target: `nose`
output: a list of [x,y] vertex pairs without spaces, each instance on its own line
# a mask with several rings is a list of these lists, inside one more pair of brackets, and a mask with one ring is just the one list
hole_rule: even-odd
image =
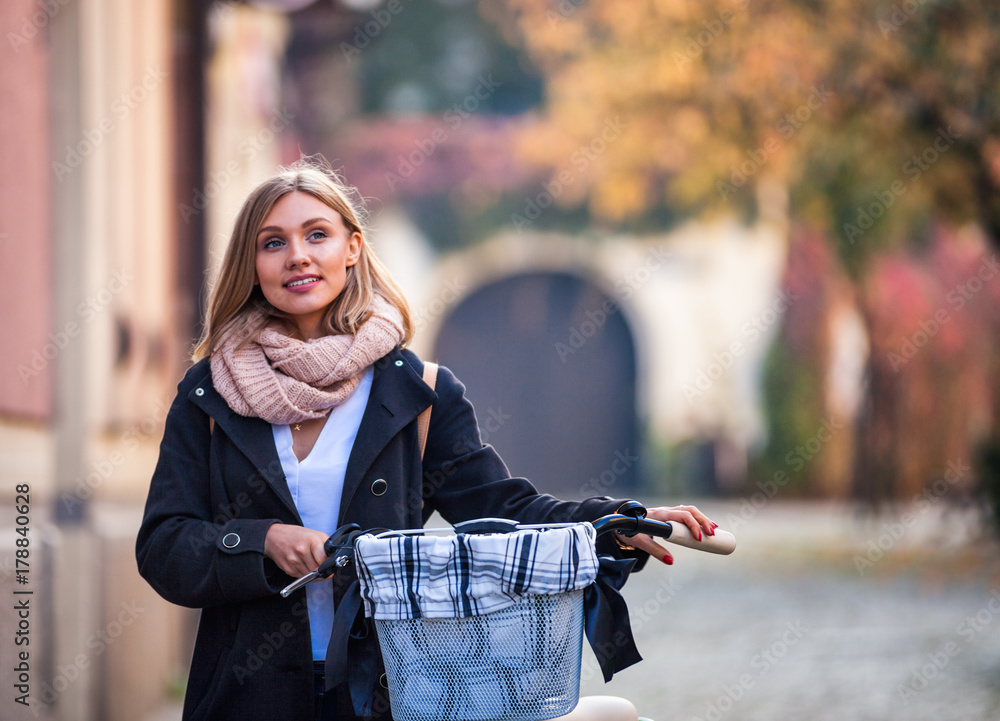
[[293,238],[289,240],[288,253],[286,257],[286,263],[289,268],[302,267],[310,264],[305,242],[301,239],[297,238]]

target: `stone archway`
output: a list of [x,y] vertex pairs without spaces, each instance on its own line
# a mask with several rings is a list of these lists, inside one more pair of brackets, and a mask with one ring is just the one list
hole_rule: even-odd
[[489,282],[466,295],[442,322],[437,333],[434,356],[466,384],[468,396],[475,406],[484,441],[495,446],[514,475],[528,477],[543,491],[569,498],[597,495],[625,496],[639,483],[639,426],[636,403],[637,362],[634,335],[616,302],[589,279],[558,269],[519,272]]

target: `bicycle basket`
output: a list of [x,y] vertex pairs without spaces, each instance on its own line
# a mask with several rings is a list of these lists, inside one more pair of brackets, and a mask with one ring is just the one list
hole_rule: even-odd
[[[448,538],[417,536],[376,539],[385,544],[376,548],[373,535],[359,538],[355,546],[367,615],[373,616],[384,660],[393,716],[398,721],[539,721],[567,714],[578,702],[583,628],[583,588],[596,578],[597,561],[593,546],[593,528],[586,523],[561,528],[479,536],[454,535]],[[390,582],[378,584],[379,574],[391,565],[396,570]],[[535,583],[523,560],[530,558],[539,577]],[[406,561],[396,564],[388,560],[394,553]],[[559,565],[557,575],[548,571]]]

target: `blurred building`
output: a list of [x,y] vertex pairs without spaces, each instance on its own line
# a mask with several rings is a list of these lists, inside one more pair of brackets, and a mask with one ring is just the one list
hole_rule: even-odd
[[[29,693],[15,687],[14,663],[3,664],[4,718],[137,719],[162,702],[168,680],[186,660],[189,618],[159,604],[134,570],[134,532],[165,414],[196,323],[204,253],[203,225],[183,223],[178,213],[179,200],[203,184],[203,96],[204,12],[196,2],[100,0],[33,2],[18,0],[0,6],[4,58],[0,66],[0,152],[3,158],[0,180],[0,330],[4,336],[0,382],[0,465],[4,546],[0,584],[10,599],[14,590],[31,590],[30,638],[25,647]],[[27,558],[14,559],[15,498],[18,528],[30,528]],[[9,639],[20,620],[6,603],[0,624]]]
[[[366,119],[334,147],[318,146],[323,124],[356,113],[368,103],[351,79],[349,52],[337,63],[311,66],[308,40],[357,46],[359,2],[317,7],[301,35],[303,21],[261,4],[107,0],[11,0],[0,7],[6,57],[0,65],[0,154],[0,331],[4,336],[0,382],[0,460],[3,539],[13,539],[17,514],[28,517],[31,569],[21,584],[10,543],[0,547],[0,589],[32,589],[37,604],[31,617],[30,684],[34,709],[21,709],[10,695],[2,701],[14,718],[134,721],[150,714],[183,682],[196,615],[160,600],[136,574],[133,544],[164,418],[199,328],[203,294],[222,255],[234,213],[249,190],[279,164],[316,151],[370,168],[390,168],[440,125],[440,117],[414,123]],[[567,496],[621,494],[662,469],[646,460],[648,447],[708,439],[715,447],[712,472],[722,487],[742,482],[749,451],[765,434],[759,392],[760,365],[790,301],[779,291],[787,233],[781,204],[756,226],[688,224],[669,234],[638,237],[505,232],[468,248],[427,239],[435,201],[388,193],[376,208],[374,244],[410,296],[418,324],[417,351],[455,366],[478,407],[485,435],[520,472]],[[478,160],[471,166],[444,143],[423,168],[429,179],[412,184],[413,193],[471,188],[485,199],[525,181],[509,158],[505,125],[471,117],[459,134]],[[0,614],[0,634],[12,638],[18,620],[8,603]],[[524,97],[511,93],[495,101],[512,114],[522,108]],[[385,175],[372,169],[353,180],[366,192]],[[490,343],[501,343],[511,362],[489,365]],[[30,488],[30,514],[14,510],[20,486]],[[13,694],[15,671],[7,663],[0,675],[7,695]],[[394,107],[416,102],[402,90],[392,92]],[[568,400],[558,404],[541,390],[555,388]],[[285,73],[300,64],[295,84]]]

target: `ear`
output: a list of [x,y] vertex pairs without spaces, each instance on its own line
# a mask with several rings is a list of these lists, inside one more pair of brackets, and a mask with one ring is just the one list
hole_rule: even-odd
[[364,241],[361,233],[356,231],[351,234],[348,243],[346,261],[346,267],[354,266],[359,260]]

